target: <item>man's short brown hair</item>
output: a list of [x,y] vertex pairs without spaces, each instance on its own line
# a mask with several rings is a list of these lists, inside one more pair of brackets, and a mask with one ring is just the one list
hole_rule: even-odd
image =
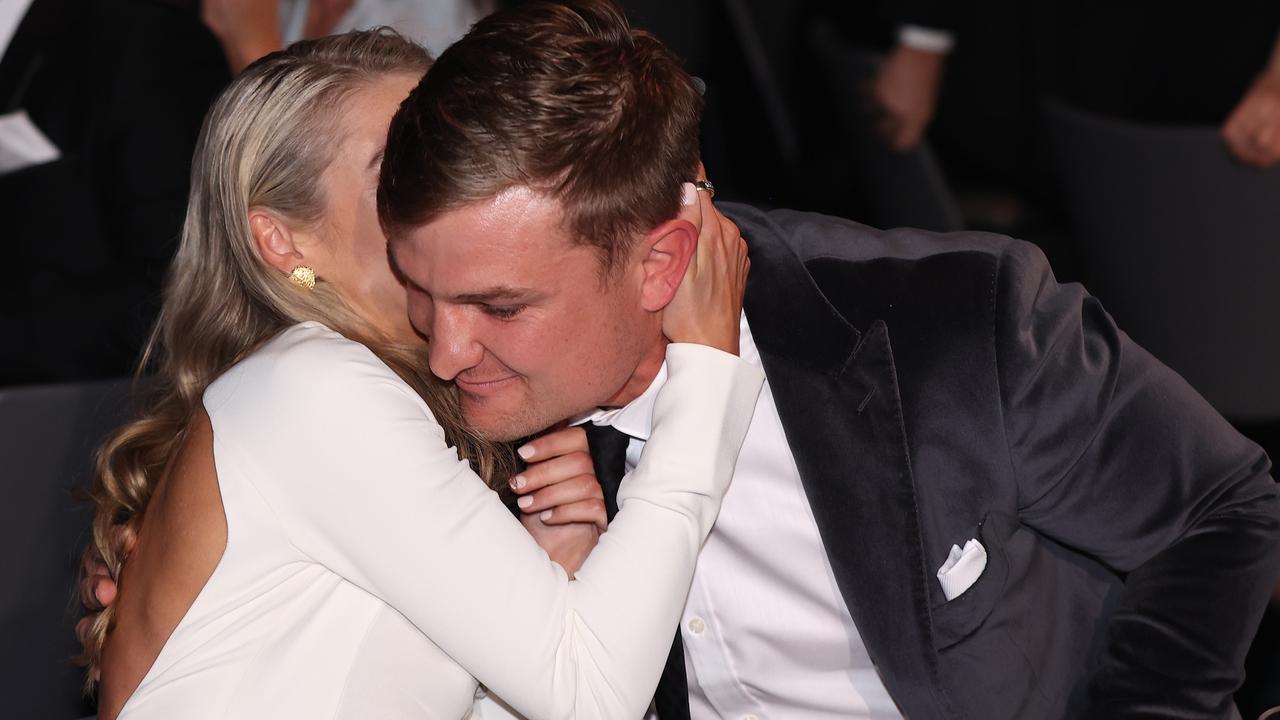
[[649,33],[631,28],[621,11],[608,0],[575,0],[568,2],[531,1],[489,16],[441,55],[392,120],[378,191],[378,212],[389,237],[427,223],[446,211],[492,198],[510,187],[530,186],[560,201],[567,230],[574,241],[598,248],[604,269],[617,268],[636,237],[678,214],[681,183],[693,180],[699,160],[698,131],[703,99],[677,57]]

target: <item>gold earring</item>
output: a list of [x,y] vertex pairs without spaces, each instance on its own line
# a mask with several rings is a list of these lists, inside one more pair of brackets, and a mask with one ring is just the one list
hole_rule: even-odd
[[308,290],[313,290],[316,282],[316,275],[313,269],[307,266],[297,266],[291,271],[290,278],[293,283]]

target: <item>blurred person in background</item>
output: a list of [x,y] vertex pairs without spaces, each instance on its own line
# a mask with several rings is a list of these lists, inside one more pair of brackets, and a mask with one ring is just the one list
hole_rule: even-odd
[[237,73],[256,59],[298,40],[381,26],[391,27],[422,45],[435,56],[463,34],[472,23],[492,10],[492,2],[486,0],[202,0],[202,17],[222,43],[232,72]]
[[880,129],[886,141],[896,150],[907,151],[918,145],[935,115],[946,62],[956,42],[956,27],[962,8],[953,0],[876,0],[867,2],[816,3],[817,14],[830,16],[850,44],[880,49],[887,52],[868,90],[870,100],[881,116]]
[[205,111],[229,78],[216,41],[201,24],[194,7],[160,0],[8,0],[0,3],[0,237],[8,279],[0,288],[0,385],[105,378],[129,373],[157,308],[161,274],[175,248],[186,201],[191,154]]
[[[820,2],[798,3],[794,11],[802,23],[818,17],[831,19],[850,43],[884,52],[885,56],[872,83],[866,89],[868,99],[882,115],[881,129],[887,142],[897,150],[909,150],[919,143],[934,115],[947,58],[955,43],[955,27],[960,8],[949,0],[868,0],[859,2]],[[656,0],[626,0],[620,4],[639,26],[654,31],[688,62],[692,58],[689,69],[696,74],[703,70],[702,55],[697,46],[710,40],[705,31],[690,37],[689,6],[676,7]],[[786,29],[773,26],[766,3],[747,2],[742,4],[760,26],[752,29],[767,34]],[[715,15],[719,8],[711,8],[701,13]]]
[[706,165],[715,176],[718,198],[860,216],[865,201],[853,198],[842,172],[827,166],[847,161],[839,149],[849,128],[841,127],[827,78],[832,72],[814,52],[809,30],[817,23],[836,25],[841,39],[882,57],[870,81],[862,75],[845,79],[843,87],[879,117],[871,131],[880,130],[885,148],[915,149],[932,119],[950,47],[954,44],[953,18],[961,14],[952,4],[928,0],[896,3],[877,0],[840,3],[810,1],[781,3],[765,0],[690,0],[678,4],[656,0],[623,0],[619,3],[636,26],[655,32],[705,84],[701,144]]

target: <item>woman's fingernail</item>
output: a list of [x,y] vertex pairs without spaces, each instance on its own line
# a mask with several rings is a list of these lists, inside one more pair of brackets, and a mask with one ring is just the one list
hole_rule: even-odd
[[510,481],[510,485],[513,490],[521,490],[526,486],[527,482],[525,478],[521,475],[515,475]]
[[533,500],[532,496],[521,496],[517,501],[518,506],[522,508],[527,508],[533,504]]
[[517,449],[517,452],[521,458],[527,461],[535,454],[534,448],[530,445],[526,444]]
[[682,184],[682,192],[681,201],[683,206],[690,206],[696,204],[698,200],[697,195],[697,191],[694,185],[686,182]]
[[553,510],[549,509],[543,511],[539,516],[540,520],[545,521],[550,519],[553,514]]

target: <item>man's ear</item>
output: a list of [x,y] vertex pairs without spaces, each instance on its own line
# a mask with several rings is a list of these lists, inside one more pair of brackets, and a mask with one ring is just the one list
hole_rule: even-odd
[[663,309],[673,298],[697,249],[698,233],[694,225],[687,220],[676,218],[659,225],[645,236],[642,246],[646,254],[641,264],[644,277],[641,293],[641,303],[645,310],[655,312]]
[[255,244],[262,259],[270,266],[287,275],[291,273],[295,267],[306,264],[304,255],[295,244],[292,231],[281,219],[269,212],[258,208],[252,208],[249,213],[249,225]]

